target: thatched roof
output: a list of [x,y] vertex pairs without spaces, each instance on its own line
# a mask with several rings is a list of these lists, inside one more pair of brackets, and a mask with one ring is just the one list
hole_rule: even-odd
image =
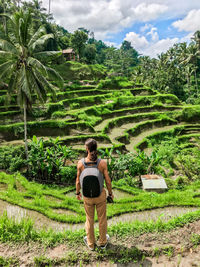
[[70,48],[63,50],[62,53],[65,54],[75,54],[74,50],[72,49],[74,48]]

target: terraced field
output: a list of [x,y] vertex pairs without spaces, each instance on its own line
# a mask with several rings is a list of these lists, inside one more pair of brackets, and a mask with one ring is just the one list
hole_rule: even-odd
[[[196,123],[194,124],[186,122],[181,118],[181,114],[183,107],[177,98],[173,95],[159,94],[152,89],[135,85],[133,88],[115,89],[97,89],[94,84],[89,86],[82,86],[71,89],[66,87],[64,92],[58,92],[56,101],[53,101],[50,95],[48,98],[48,102],[42,106],[36,108],[36,102],[33,106],[33,112],[28,114],[28,137],[31,138],[34,134],[38,137],[42,137],[46,140],[51,137],[55,139],[58,135],[65,145],[69,145],[81,152],[84,148],[84,141],[89,137],[93,137],[98,141],[100,149],[110,148],[113,146],[123,151],[135,152],[137,148],[146,149],[149,138],[174,132],[174,134],[190,139],[200,133],[200,124]],[[0,105],[0,145],[14,145],[23,144],[23,117],[16,103],[16,95],[13,95],[9,106],[5,106],[4,100]],[[1,96],[5,97],[5,91],[1,91]]]
[[[200,136],[200,118],[195,118],[195,107],[183,105],[175,95],[162,94],[141,85],[136,85],[131,88],[113,89],[100,89],[94,85],[86,85],[71,89],[66,86],[65,91],[59,93],[58,89],[56,101],[52,99],[51,95],[48,96],[48,101],[43,105],[38,104],[34,96],[33,111],[28,113],[28,138],[32,139],[34,135],[43,139],[48,144],[49,140],[59,138],[62,145],[70,146],[79,152],[80,158],[84,149],[84,141],[90,137],[97,139],[99,149],[114,148],[114,152],[118,150],[124,153],[129,152],[137,153],[140,149],[150,155],[152,150],[151,144],[157,144],[163,139],[176,137],[177,142],[185,146],[198,147],[200,143],[196,141]],[[139,246],[141,236],[148,244],[148,232],[153,235],[156,230],[158,235],[163,237],[163,231],[169,232],[169,246],[174,238],[167,229],[176,229],[181,232],[181,227],[200,219],[200,185],[198,180],[181,190],[175,180],[171,179],[173,185],[169,191],[162,194],[157,194],[153,192],[146,192],[134,185],[126,183],[118,177],[113,183],[114,203],[107,205],[108,231],[111,237],[108,253],[102,256],[104,260],[112,252],[119,256],[123,240],[129,240],[122,250],[127,253],[128,246],[133,244]],[[83,243],[85,215],[83,204],[75,198],[75,185],[66,187],[44,185],[29,181],[20,174],[9,175],[0,171],[0,216],[6,211],[7,215],[1,218],[5,222],[14,217],[17,222],[29,217],[34,220],[34,229],[45,235],[42,239],[46,247],[45,239],[54,240],[52,235],[49,239],[47,229],[51,228],[63,238],[58,245],[55,249],[59,249],[66,240],[83,249]],[[24,145],[24,131],[23,116],[16,102],[16,95],[12,95],[10,105],[6,105],[6,91],[0,90],[0,146],[7,146]],[[192,118],[188,116],[186,109],[193,109]],[[152,253],[158,250],[155,241],[152,245]],[[158,248],[166,252],[166,247],[162,247],[165,241],[162,240],[163,243]],[[175,253],[179,239],[173,247]],[[145,251],[145,256],[150,255],[149,251]],[[114,247],[116,240],[119,247]],[[68,250],[72,254],[70,244]],[[12,242],[12,235],[8,239]],[[70,256],[70,263],[74,258]],[[34,252],[32,258],[38,253]],[[170,180],[168,174],[166,179]],[[83,251],[81,258],[85,255]],[[3,251],[6,248],[2,245]],[[100,260],[96,258],[92,261]]]

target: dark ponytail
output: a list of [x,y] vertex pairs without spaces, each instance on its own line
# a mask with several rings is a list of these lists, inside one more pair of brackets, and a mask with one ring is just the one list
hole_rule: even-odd
[[90,152],[90,157],[91,155],[90,160],[92,161],[96,161],[97,159],[97,144],[96,140],[89,138],[91,139],[88,139],[85,143],[85,144]]

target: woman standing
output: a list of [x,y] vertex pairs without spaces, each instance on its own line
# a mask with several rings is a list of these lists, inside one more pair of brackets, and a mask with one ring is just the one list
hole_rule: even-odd
[[99,245],[102,249],[106,248],[109,238],[107,231],[106,203],[106,192],[103,186],[104,184],[104,178],[109,195],[113,199],[111,180],[108,173],[107,162],[103,160],[97,158],[97,142],[93,139],[89,139],[85,142],[85,146],[87,153],[87,157],[80,160],[77,165],[76,193],[77,200],[82,200],[82,195],[80,191],[82,187],[83,198],[86,215],[86,221],[85,225],[86,231],[87,236],[84,237],[84,241],[90,250],[94,250],[95,246],[94,223],[94,219],[95,209],[96,207],[99,225]]

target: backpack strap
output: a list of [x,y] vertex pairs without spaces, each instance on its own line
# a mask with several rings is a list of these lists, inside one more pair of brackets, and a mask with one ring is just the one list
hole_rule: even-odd
[[98,168],[99,164],[101,160],[101,159],[98,158],[96,162],[85,162],[85,158],[82,158],[81,160],[83,165],[84,165],[85,168],[91,168],[95,167]]
[[85,168],[87,168],[87,166],[85,162],[85,160],[86,159],[82,158],[81,161]]
[[97,161],[97,167],[98,167],[101,160],[101,158],[98,158]]

